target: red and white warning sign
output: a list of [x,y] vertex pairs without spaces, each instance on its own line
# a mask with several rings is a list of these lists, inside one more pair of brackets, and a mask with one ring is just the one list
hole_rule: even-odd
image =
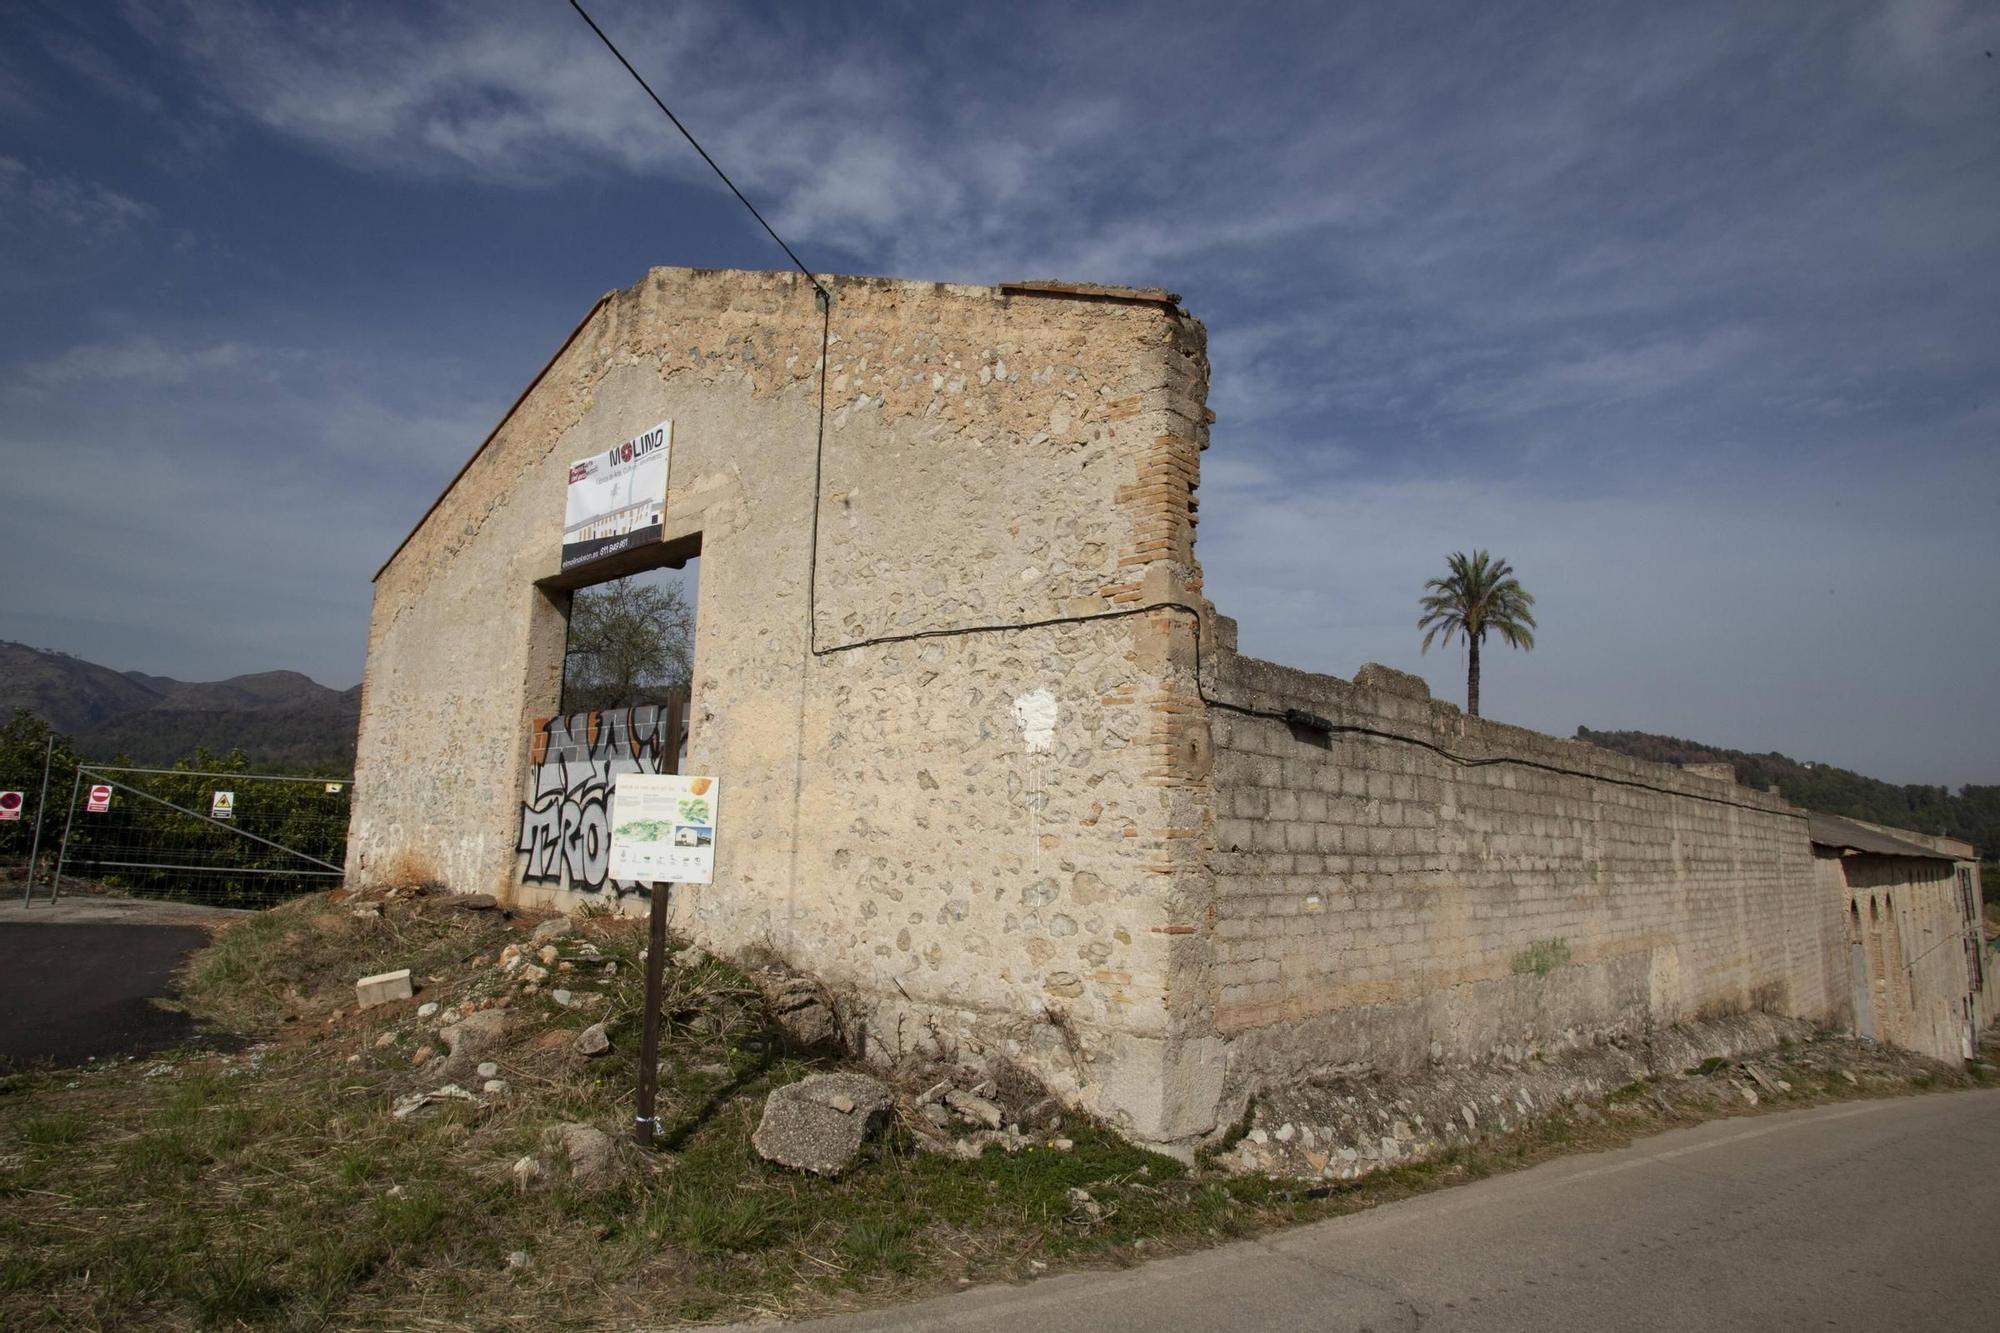
[[21,818],[25,799],[24,793],[20,791],[0,791],[0,822],[17,821]]
[[106,783],[91,786],[88,794],[87,811],[91,813],[101,813],[108,812],[112,796],[112,787]]

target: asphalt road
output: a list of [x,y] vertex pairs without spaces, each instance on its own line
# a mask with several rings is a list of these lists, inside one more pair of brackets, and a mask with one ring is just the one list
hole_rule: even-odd
[[179,1045],[196,1034],[188,1017],[153,1002],[171,994],[173,978],[189,954],[209,941],[208,925],[229,915],[206,909],[81,898],[54,906],[0,904],[0,1069],[46,1064],[62,1067],[114,1056],[142,1054]]
[[1720,1122],[1655,1137],[1613,1153],[1583,1156],[1244,1243],[1115,1273],[1068,1275],[1018,1286],[979,1288],[905,1308],[803,1324],[811,1330],[1095,1331],[1312,1330],[1537,1330],[1992,1330],[2000,1326],[2000,1089],[1856,1103]]

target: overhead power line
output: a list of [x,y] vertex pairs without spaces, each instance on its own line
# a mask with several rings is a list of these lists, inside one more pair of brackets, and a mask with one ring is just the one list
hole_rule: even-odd
[[791,260],[812,286],[822,301],[830,304],[830,297],[811,271],[691,133],[577,0],[568,0],[571,6],[673,125]]

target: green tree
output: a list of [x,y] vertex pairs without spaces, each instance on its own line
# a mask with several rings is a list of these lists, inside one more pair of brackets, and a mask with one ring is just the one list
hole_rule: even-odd
[[689,684],[695,613],[681,586],[640,583],[629,577],[577,591],[573,600],[566,653],[562,709],[566,713],[628,706],[652,702]]
[[1507,561],[1491,559],[1485,550],[1477,550],[1469,557],[1461,552],[1449,556],[1447,577],[1427,580],[1419,627],[1426,630],[1421,648],[1425,653],[1439,636],[1446,645],[1462,635],[1468,646],[1467,712],[1476,718],[1480,711],[1480,659],[1482,643],[1490,630],[1515,649],[1533,650],[1535,621],[1531,608],[1535,599],[1520,585]]
[[[68,739],[28,709],[19,708],[10,720],[0,726],[0,790],[20,790],[26,795],[21,819],[0,822],[0,861],[24,864],[34,843],[36,828],[40,826],[43,857],[53,857],[61,829],[78,755]],[[41,785],[46,755],[48,759],[49,789],[47,803],[41,802]]]

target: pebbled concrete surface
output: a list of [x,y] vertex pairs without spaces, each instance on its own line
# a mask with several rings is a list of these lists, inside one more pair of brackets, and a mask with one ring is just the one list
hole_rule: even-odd
[[2000,1325],[2000,1303],[1987,1279],[2000,1226],[2000,1089],[1839,1105],[1715,1123],[1657,1136],[1617,1152],[1579,1157],[1358,1214],[1121,1272],[1070,1275],[1018,1286],[979,1288],[906,1307],[800,1325],[810,1330],[1111,1331],[1302,1329],[1378,1333],[1413,1329],[1507,1331],[1855,1329],[1987,1330]]
[[127,900],[78,898],[47,906],[0,908],[0,1069],[46,1064],[62,1067],[114,1056],[142,1054],[179,1045],[197,1035],[188,1016],[154,1002],[171,994],[174,976],[191,953],[208,942],[210,925],[240,913]]

